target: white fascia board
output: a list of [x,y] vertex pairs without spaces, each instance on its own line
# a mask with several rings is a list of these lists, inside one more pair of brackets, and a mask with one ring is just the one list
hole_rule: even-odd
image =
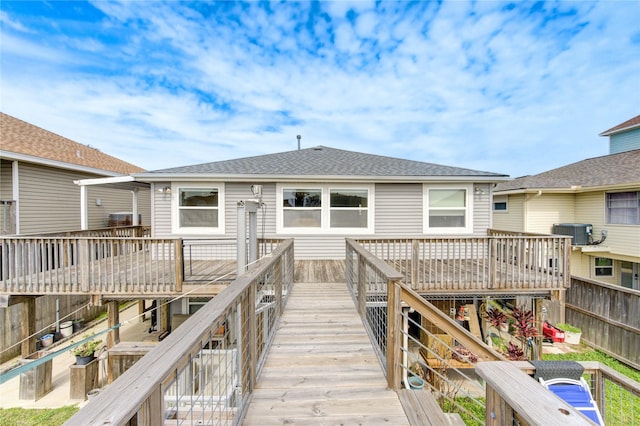
[[74,183],[80,186],[101,185],[117,183],[122,183],[135,182],[135,178],[132,176],[115,176],[117,177],[97,178],[89,179],[75,180]]
[[52,167],[95,174],[107,176],[122,176],[122,174],[105,170],[69,163],[33,156],[11,152],[0,150],[0,158],[10,160],[27,162]]
[[640,182],[633,183],[617,184],[586,187],[579,186],[558,188],[524,188],[508,190],[496,191],[494,188],[493,193],[495,195],[503,195],[526,194],[536,193],[540,192],[548,194],[551,193],[579,193],[603,191],[609,191],[640,190]]
[[228,174],[223,175],[219,174],[155,174],[140,173],[132,175],[139,181],[152,182],[181,181],[189,181],[193,182],[204,181],[247,182],[245,181],[272,182],[362,182],[391,183],[397,182],[410,183],[436,182],[441,183],[451,182],[494,183],[511,180],[506,176],[386,176],[364,176],[342,175],[286,175],[244,174],[240,175]]

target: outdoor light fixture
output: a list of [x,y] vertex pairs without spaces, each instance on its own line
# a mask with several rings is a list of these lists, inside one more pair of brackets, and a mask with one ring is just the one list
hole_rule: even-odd
[[162,193],[171,193],[171,187],[169,186],[165,186],[161,188],[159,188],[158,187],[157,192]]

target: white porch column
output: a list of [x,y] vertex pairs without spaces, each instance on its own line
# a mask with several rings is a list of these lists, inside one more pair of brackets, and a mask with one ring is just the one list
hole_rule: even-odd
[[80,188],[81,218],[81,230],[88,230],[88,203],[87,205],[88,197],[88,189],[86,185],[81,185]]
[[138,196],[139,190],[138,188],[134,188],[132,192],[133,195],[132,200],[133,207],[132,208],[132,223],[135,227],[136,226],[140,225],[139,221],[138,212]]

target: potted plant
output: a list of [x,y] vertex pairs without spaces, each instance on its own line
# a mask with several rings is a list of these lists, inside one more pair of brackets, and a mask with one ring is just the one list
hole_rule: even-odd
[[565,332],[565,343],[574,344],[579,344],[581,336],[581,330],[576,327],[566,323],[555,324],[557,328]]
[[[95,358],[94,354],[98,347],[102,345],[102,340],[88,340],[71,350],[76,357],[76,365],[85,365],[91,362]],[[85,335],[85,339],[91,336]]]

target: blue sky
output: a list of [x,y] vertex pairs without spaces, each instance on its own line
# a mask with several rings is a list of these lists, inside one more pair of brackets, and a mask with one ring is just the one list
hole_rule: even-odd
[[296,135],[300,133],[302,148],[319,145],[519,176],[537,173],[608,152],[608,140],[597,134],[640,114],[640,1],[504,2],[496,1],[394,2],[182,2],[136,1],[120,2],[6,1],[0,2],[0,110],[11,115],[150,170],[298,149]]

